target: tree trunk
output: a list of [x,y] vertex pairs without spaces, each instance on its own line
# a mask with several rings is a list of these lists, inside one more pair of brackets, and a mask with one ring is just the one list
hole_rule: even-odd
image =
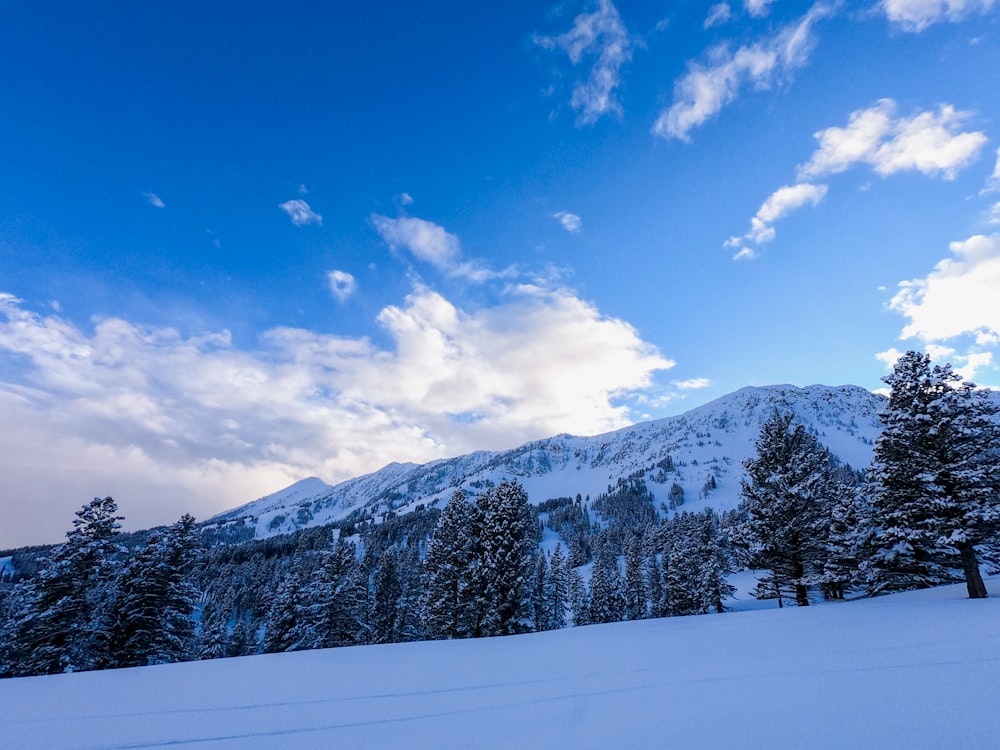
[[982,598],[986,598],[989,596],[980,572],[978,560],[974,547],[971,544],[967,543],[960,546],[959,548],[967,585],[968,595],[969,599]]

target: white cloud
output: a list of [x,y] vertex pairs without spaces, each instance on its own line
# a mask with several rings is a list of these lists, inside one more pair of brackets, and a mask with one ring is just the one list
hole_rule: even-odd
[[992,225],[1000,224],[1000,202],[996,202],[990,209],[990,212],[988,217],[987,222]]
[[414,201],[411,195],[405,192],[399,195],[398,200],[400,204],[404,206],[411,205]]
[[970,115],[947,104],[940,106],[938,110],[921,112],[909,117],[896,117],[896,103],[890,99],[882,99],[870,108],[851,112],[846,128],[831,127],[813,134],[820,145],[805,164],[798,166],[798,183],[777,189],[765,202],[751,220],[751,228],[745,235],[730,237],[723,247],[739,249],[733,260],[755,259],[758,254],[749,247],[772,241],[775,236],[774,222],[805,204],[817,205],[826,195],[829,186],[808,181],[839,173],[859,164],[867,164],[882,178],[902,171],[917,171],[930,176],[940,176],[947,180],[955,179],[958,171],[972,163],[988,140],[984,133],[977,131],[961,132],[960,127]]
[[674,85],[674,104],[660,115],[653,127],[653,133],[658,136],[689,141],[691,130],[701,125],[732,101],[747,87],[765,89],[805,64],[815,44],[813,26],[819,20],[833,14],[833,6],[818,2],[799,21],[784,28],[774,36],[731,52],[724,46],[716,47],[709,51],[707,63],[689,63],[689,71]]
[[302,226],[312,224],[322,224],[322,216],[314,212],[310,207],[306,201],[299,199],[292,199],[279,205],[279,208],[284,211],[288,215],[295,226]]
[[733,260],[753,260],[758,255],[748,247],[749,243],[760,245],[774,239],[776,233],[773,223],[806,204],[817,205],[826,194],[828,187],[822,184],[799,183],[794,185],[781,187],[765,201],[751,220],[751,227],[747,234],[742,237],[733,237],[726,241],[725,247],[741,248]]
[[700,377],[679,381],[674,381],[673,384],[678,390],[693,390],[706,388],[711,386],[711,379]]
[[775,0],[744,0],[744,6],[749,15],[756,17],[766,16],[769,12],[770,6]]
[[464,260],[459,238],[435,223],[417,218],[405,217],[395,219],[374,213],[371,218],[376,230],[389,247],[394,250],[404,248],[417,258],[431,265],[450,276],[464,278],[470,281],[479,282],[512,275],[512,269],[499,272],[487,268],[483,262],[475,259],[470,261]]
[[991,236],[977,235],[966,240],[950,243],[951,257],[941,260],[926,277],[900,282],[898,291],[889,304],[890,308],[910,320],[901,332],[901,339],[919,338],[925,342],[940,342],[971,333],[981,345],[996,341],[1000,335],[1000,234]]
[[353,275],[347,272],[339,270],[330,270],[327,275],[328,282],[331,292],[336,299],[342,302],[351,296],[356,291],[356,281]]
[[984,189],[979,193],[982,195],[1000,191],[1000,148],[998,148],[996,154],[996,161],[991,175],[987,180]]
[[579,233],[582,228],[582,221],[580,216],[569,212],[561,211],[553,214],[553,218],[557,219],[566,231],[572,233]]
[[733,255],[732,259],[735,261],[748,261],[755,260],[759,257],[759,253],[750,247],[742,245],[738,243],[732,244],[733,238],[730,239],[725,246],[738,248],[737,252]]
[[947,179],[954,179],[958,171],[976,159],[988,139],[981,131],[958,132],[970,113],[958,111],[951,105],[942,105],[937,112],[925,111],[910,117],[895,117],[896,105],[892,99],[883,99],[871,108],[850,113],[847,128],[831,127],[814,134],[820,145],[808,162],[799,168],[800,179],[809,179],[841,172],[859,163],[869,164],[882,177],[906,170],[916,170],[929,175],[940,175]]
[[306,185],[304,184],[300,184],[298,188],[298,194],[303,195],[305,195],[309,193],[309,191]]
[[971,15],[989,13],[996,4],[996,0],[883,0],[880,6],[890,22],[909,32],[920,32],[932,25],[943,22],[959,22]]
[[[992,367],[993,361],[993,353],[986,351],[971,351],[965,354],[959,354],[954,348],[929,344],[923,347],[925,351],[933,361],[940,363],[946,362],[953,365],[953,369],[964,381],[976,382],[981,370]],[[894,347],[883,352],[875,354],[876,358],[884,363],[887,370],[891,370],[903,353]],[[890,389],[878,389],[883,395],[890,396]]]
[[30,312],[12,295],[0,295],[0,348],[5,366],[0,388],[0,418],[19,429],[0,431],[0,457],[10,516],[51,520],[42,537],[0,540],[0,545],[57,540],[78,506],[94,495],[115,495],[133,525],[163,523],[188,510],[202,517],[259,496],[311,474],[333,482],[376,469],[391,461],[424,461],[478,449],[503,448],[564,431],[588,435],[628,424],[630,398],[650,389],[654,373],[673,366],[624,321],[607,317],[571,292],[520,285],[495,305],[465,311],[429,289],[417,287],[402,305],[386,307],[377,318],[391,344],[381,349],[366,338],[341,337],[292,328],[271,329],[254,349],[237,349],[227,331],[188,337],[173,329],[145,327],[117,318],[97,320],[89,332],[63,318]]
[[622,108],[614,92],[621,84],[621,68],[631,60],[634,43],[630,38],[616,7],[610,0],[598,0],[596,10],[578,15],[570,31],[555,37],[535,36],[535,43],[547,49],[562,49],[575,67],[586,59],[591,62],[588,77],[574,86],[570,102],[571,107],[578,112],[578,121],[581,125],[594,123],[602,116],[610,113],[621,114]]
[[158,196],[154,193],[150,192],[146,192],[144,195],[147,199],[149,204],[155,207],[160,208],[166,208],[164,201]]
[[432,222],[417,218],[404,218],[394,219],[373,213],[372,219],[377,231],[386,243],[394,249],[405,247],[416,257],[441,269],[448,269],[458,261],[462,254],[459,240],[457,236],[448,232],[442,227]]
[[724,2],[720,2],[710,7],[702,27],[706,29],[725,24],[731,19],[731,9],[728,3]]

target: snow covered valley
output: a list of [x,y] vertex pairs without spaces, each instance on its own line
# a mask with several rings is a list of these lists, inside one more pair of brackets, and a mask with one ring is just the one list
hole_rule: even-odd
[[964,584],[851,602],[598,625],[501,638],[342,648],[0,681],[0,748],[12,750],[123,750],[127,748],[190,748],[258,750],[353,748],[607,748],[994,748],[1000,740],[1000,578],[992,578],[989,600],[967,600]]

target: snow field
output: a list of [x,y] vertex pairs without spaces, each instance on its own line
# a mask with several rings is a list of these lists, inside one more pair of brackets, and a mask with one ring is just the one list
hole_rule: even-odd
[[1000,578],[989,580],[993,599],[969,601],[962,586],[821,606],[620,623],[502,638],[360,647],[0,681],[0,747],[21,750],[82,750],[140,748],[207,748],[213,750],[264,750],[350,748],[704,748],[737,747],[802,748],[992,748],[1000,744],[1000,715],[995,706],[1000,669]]

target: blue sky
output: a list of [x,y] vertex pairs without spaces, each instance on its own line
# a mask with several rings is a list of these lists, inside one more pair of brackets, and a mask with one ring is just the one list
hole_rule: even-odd
[[168,522],[187,510],[202,518],[314,474],[332,483],[385,465],[507,447],[561,432],[588,434],[677,413],[748,384],[852,383],[875,389],[900,350],[925,348],[982,384],[999,385],[1000,299],[1000,4],[993,0],[666,2],[405,3],[375,3],[5,3],[0,28],[0,408],[6,429],[0,440],[0,546],[56,540],[90,496],[114,494],[132,527]]

